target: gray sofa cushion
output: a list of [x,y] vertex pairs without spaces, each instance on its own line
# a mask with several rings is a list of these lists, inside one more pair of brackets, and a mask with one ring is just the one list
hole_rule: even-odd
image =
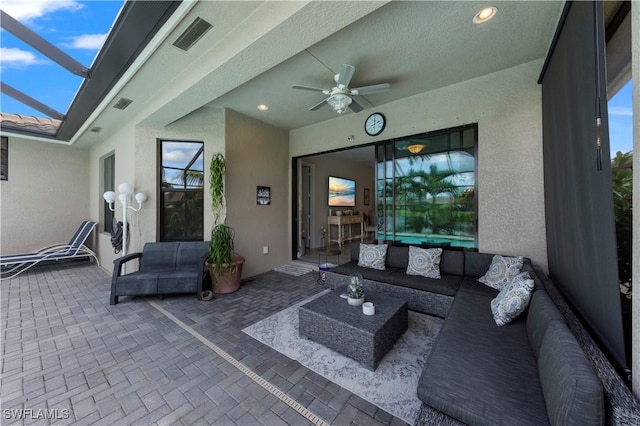
[[[461,292],[465,292],[480,295],[482,295],[491,299],[495,298],[499,294],[498,290],[494,289],[483,284],[477,281],[477,277],[463,277],[463,278],[458,291]],[[490,310],[490,306],[488,309]]]
[[330,271],[344,275],[361,274],[364,279],[406,287],[431,292],[448,296],[454,296],[459,288],[463,278],[456,275],[442,275],[440,279],[435,279],[418,276],[410,276],[406,275],[405,270],[389,267],[385,270],[377,270],[358,266],[354,261],[334,267]]
[[389,246],[387,252],[387,257],[386,262],[388,266],[400,269],[406,271],[408,264],[409,250],[409,246]]
[[553,424],[583,426],[604,424],[604,399],[602,385],[573,335],[564,323],[554,320],[549,323],[542,342],[538,359],[538,368],[549,418]]
[[493,254],[473,252],[469,251],[464,253],[465,257],[464,260],[465,264],[464,269],[464,276],[482,277],[488,270],[490,266],[493,259]]
[[421,276],[410,276],[406,274],[404,270],[396,269],[385,277],[387,283],[420,290],[451,296],[455,296],[462,281],[462,277],[457,275],[442,275],[440,279],[429,278]]
[[444,249],[442,255],[440,264],[440,268],[441,274],[455,275],[464,276],[465,262],[465,253],[462,251],[454,250],[450,250]]
[[534,291],[529,308],[527,320],[527,330],[530,343],[535,357],[538,358],[542,341],[550,321],[555,320],[565,323],[565,319],[547,293],[547,291]]
[[535,359],[529,346],[524,318],[519,318],[504,327],[496,327],[489,306],[491,297],[468,291],[459,291],[426,363],[418,384],[418,395],[421,400],[436,409],[467,424],[480,425],[540,425],[549,424]]
[[384,270],[378,270],[370,268],[362,267],[358,266],[357,260],[344,264],[340,265],[334,268],[330,269],[331,272],[339,273],[344,275],[361,274],[363,278],[376,281],[387,282],[389,275],[397,270],[394,268],[388,268]]

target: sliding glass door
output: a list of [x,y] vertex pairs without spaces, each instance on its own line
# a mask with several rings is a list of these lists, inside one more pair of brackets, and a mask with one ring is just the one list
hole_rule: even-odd
[[477,248],[476,167],[477,125],[470,125],[457,128],[411,136],[382,142],[376,148],[377,166],[376,170],[377,190],[377,239],[408,244]]

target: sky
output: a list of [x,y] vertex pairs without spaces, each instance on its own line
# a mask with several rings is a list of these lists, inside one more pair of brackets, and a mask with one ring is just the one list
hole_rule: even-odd
[[[2,0],[0,5],[2,10],[88,68],[90,67],[113,24],[124,2],[120,0],[103,1],[49,0]],[[63,114],[65,113],[82,82],[82,78],[71,73],[8,32],[3,30],[0,33],[0,69],[2,82],[8,84]],[[26,115],[45,116],[40,113],[3,94],[0,99],[0,111],[7,113],[17,113]]]
[[[124,0],[90,1],[66,0],[2,0],[1,9],[61,49],[86,67],[90,67],[118,14]],[[3,29],[0,33],[0,70],[2,82],[10,85],[63,114],[65,113],[82,82],[81,77],[75,76]],[[609,101],[609,121],[611,158],[618,151],[626,152],[632,150],[632,91],[630,82]],[[2,112],[29,115],[44,116],[40,113],[3,94],[0,99],[0,108]]]

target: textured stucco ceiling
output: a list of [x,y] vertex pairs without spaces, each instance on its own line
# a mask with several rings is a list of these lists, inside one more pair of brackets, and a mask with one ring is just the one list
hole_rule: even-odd
[[[480,26],[472,23],[472,17],[488,2],[452,1],[370,2],[366,1],[324,2],[236,2],[202,1],[182,11],[181,20],[113,98],[124,97],[135,100],[125,112],[108,107],[98,114],[89,127],[115,128],[125,117],[133,117],[142,125],[165,126],[203,107],[222,107],[231,109],[283,129],[295,129],[333,118],[335,114],[326,106],[315,112],[307,111],[310,107],[323,99],[323,94],[290,89],[293,84],[331,88],[334,76],[345,62],[356,67],[351,87],[387,82],[391,84],[391,91],[356,98],[365,109],[360,114],[365,115],[381,105],[544,57],[549,47],[564,3],[559,1],[534,1],[496,2],[499,12],[491,22]],[[215,25],[190,51],[184,52],[170,45],[197,15]],[[104,136],[86,134],[81,138],[86,145]],[[269,104],[268,112],[257,111],[257,104]]]

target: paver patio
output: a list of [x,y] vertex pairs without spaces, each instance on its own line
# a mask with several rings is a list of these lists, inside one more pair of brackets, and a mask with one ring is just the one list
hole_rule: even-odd
[[322,290],[313,273],[298,278],[275,272],[268,272],[245,282],[239,291],[203,303],[191,295],[156,297],[123,297],[118,305],[109,306],[110,276],[94,264],[83,263],[42,267],[1,284],[2,351],[1,388],[2,424],[76,424],[81,425],[146,424],[296,425],[322,421],[338,425],[405,424],[400,420],[243,333],[241,329]]

